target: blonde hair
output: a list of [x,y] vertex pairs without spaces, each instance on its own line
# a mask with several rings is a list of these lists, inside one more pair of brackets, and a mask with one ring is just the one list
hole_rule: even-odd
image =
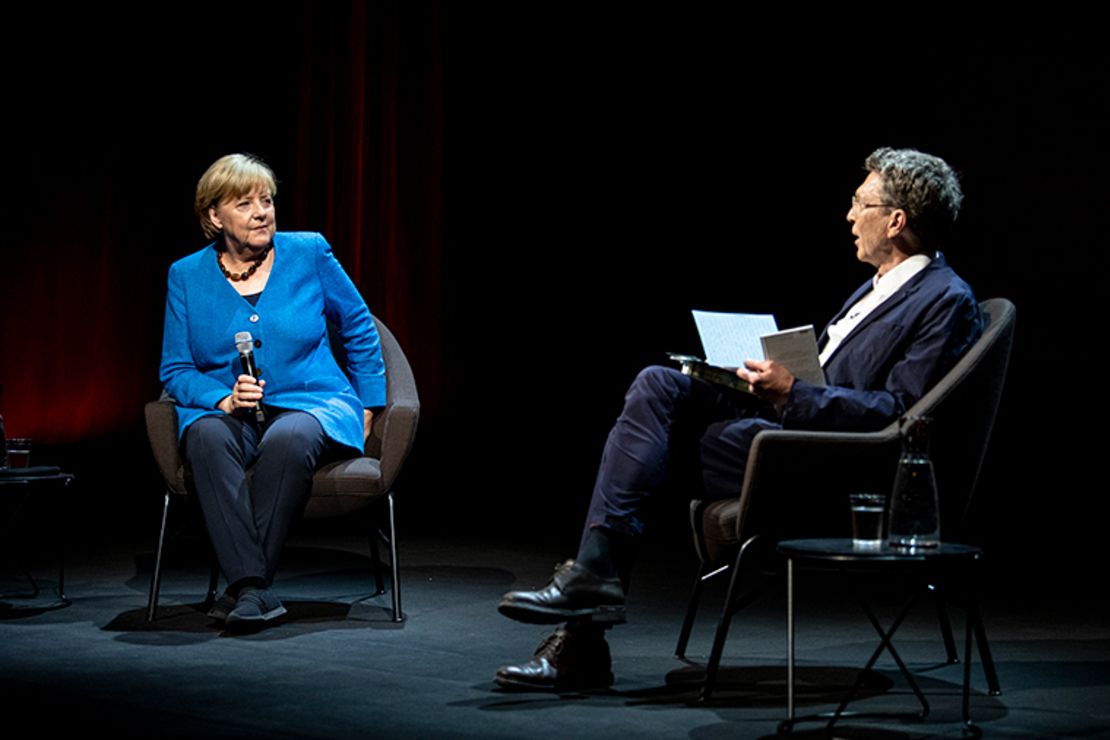
[[208,215],[209,209],[227,200],[241,197],[248,194],[258,186],[268,188],[271,196],[276,195],[276,179],[273,172],[267,164],[254,155],[240,153],[225,155],[212,164],[201,177],[197,185],[194,208],[202,229],[207,238],[214,238],[222,232],[212,223]]

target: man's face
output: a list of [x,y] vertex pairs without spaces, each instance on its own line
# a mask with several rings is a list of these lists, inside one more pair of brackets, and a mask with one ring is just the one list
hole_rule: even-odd
[[888,236],[888,229],[892,207],[888,205],[883,190],[881,177],[877,173],[871,172],[855,193],[852,200],[852,206],[847,215],[847,219],[852,225],[852,234],[856,237],[857,259],[878,268],[888,260],[893,246]]

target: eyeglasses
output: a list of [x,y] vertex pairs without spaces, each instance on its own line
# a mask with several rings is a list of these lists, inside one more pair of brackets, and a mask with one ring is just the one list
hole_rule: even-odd
[[852,195],[850,211],[856,211],[856,212],[878,207],[897,208],[894,204],[888,203],[870,203],[872,204],[863,203],[854,195]]

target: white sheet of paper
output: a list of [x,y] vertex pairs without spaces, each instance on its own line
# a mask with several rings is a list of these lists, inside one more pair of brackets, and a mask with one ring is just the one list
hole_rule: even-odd
[[777,361],[786,367],[795,377],[815,385],[824,386],[826,382],[818,357],[815,331],[812,324],[785,330],[764,336],[762,341],[765,357]]
[[741,367],[746,359],[760,360],[764,359],[761,337],[777,331],[777,326],[773,315],[725,313],[692,310],[693,315],[703,346],[707,362],[712,365],[729,368]]

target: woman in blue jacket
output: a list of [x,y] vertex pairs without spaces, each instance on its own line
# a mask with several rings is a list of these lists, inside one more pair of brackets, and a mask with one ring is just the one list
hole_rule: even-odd
[[[218,160],[200,177],[194,206],[204,233],[215,242],[170,266],[160,380],[177,405],[180,440],[213,545],[229,586],[208,615],[234,626],[258,624],[286,612],[270,588],[283,542],[293,522],[301,516],[319,460],[361,454],[375,409],[385,405],[385,378],[378,337],[366,304],[319,233],[276,233],[274,203],[276,184],[271,168],[253,156],[233,153]],[[258,378],[242,373],[236,335],[248,331]],[[328,337],[328,321],[336,327],[347,356],[346,374],[337,366]]]

